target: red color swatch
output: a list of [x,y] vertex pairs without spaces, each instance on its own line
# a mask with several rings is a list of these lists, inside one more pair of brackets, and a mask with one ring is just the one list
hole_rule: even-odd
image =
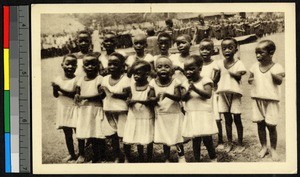
[[10,20],[9,13],[10,15],[9,10],[9,6],[3,6],[3,22],[4,22],[3,26],[4,24],[3,29],[4,27],[3,34],[3,48],[9,48],[9,30],[10,32],[9,28]]

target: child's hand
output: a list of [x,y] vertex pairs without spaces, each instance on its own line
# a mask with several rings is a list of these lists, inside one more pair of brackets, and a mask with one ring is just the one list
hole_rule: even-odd
[[159,93],[158,96],[158,100],[161,101],[166,97],[167,97],[167,93],[161,92],[163,93]]
[[53,82],[51,84],[54,90],[59,91],[60,90],[60,86],[56,84]]
[[251,86],[253,83],[254,79],[255,78],[251,77],[248,79],[248,82]]
[[126,100],[127,105],[130,107],[132,107],[135,103],[136,105],[137,101],[128,99],[129,100]]
[[182,72],[184,72],[184,71],[181,67],[177,66],[175,66],[174,69],[175,71],[178,70]]
[[192,83],[190,83],[190,85],[188,89],[188,93],[189,92],[196,89],[195,85]]
[[108,88],[104,86],[100,86],[100,88],[99,86],[100,90],[104,91],[106,95],[112,94],[111,93]]

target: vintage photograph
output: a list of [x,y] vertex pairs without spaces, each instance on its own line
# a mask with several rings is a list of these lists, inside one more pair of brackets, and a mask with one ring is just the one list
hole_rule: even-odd
[[[139,4],[134,10],[130,4],[123,4],[117,9],[112,8],[118,4],[95,4],[90,12],[91,5],[71,5],[64,10],[64,5],[32,5],[32,16],[33,56],[32,60],[33,94],[39,98],[32,103],[39,105],[34,108],[33,122],[34,156],[35,171],[39,173],[58,173],[53,171],[46,172],[45,166],[52,165],[59,168],[93,167],[78,173],[109,173],[97,169],[112,165],[123,170],[134,169],[130,164],[142,165],[145,171],[139,169],[140,173],[149,172],[146,166],[154,167],[159,164],[167,165],[170,174],[173,168],[190,166],[196,168],[192,173],[206,173],[210,170],[197,170],[197,165],[207,165],[212,169],[220,165],[240,164],[245,166],[259,163],[264,165],[283,164],[295,160],[290,158],[289,153],[296,153],[295,144],[289,145],[288,137],[296,138],[294,130],[290,127],[289,121],[296,122],[296,117],[287,115],[288,94],[286,88],[294,88],[288,85],[293,79],[289,73],[294,68],[287,68],[289,62],[297,58],[287,58],[287,46],[291,45],[287,33],[292,30],[287,25],[291,20],[286,11],[294,6],[281,9],[273,3],[274,8],[267,12],[252,4],[241,4],[229,12],[226,4],[217,10],[211,6],[198,3],[191,9],[191,5],[183,4],[180,11],[179,4],[171,4],[167,9],[165,4]],[[236,168],[236,172],[244,170]]]

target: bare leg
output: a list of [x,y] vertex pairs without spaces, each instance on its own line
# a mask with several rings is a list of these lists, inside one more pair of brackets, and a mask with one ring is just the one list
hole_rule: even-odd
[[83,163],[85,159],[84,158],[85,152],[84,154],[85,140],[83,139],[78,139],[78,146],[79,152],[79,156],[76,162],[77,163]]
[[164,162],[169,162],[170,156],[170,146],[164,145],[163,144],[164,153],[166,161]]
[[64,127],[66,128],[63,128],[64,133],[65,135],[65,139],[67,147],[69,154],[69,156],[63,159],[63,162],[67,162],[72,160],[76,160],[76,156],[74,150],[73,136],[72,138],[73,131],[72,128]]
[[226,152],[230,152],[232,149],[232,125],[233,121],[232,118],[231,113],[227,112],[225,114],[224,112],[225,121],[226,135],[227,133],[228,144],[225,150]]
[[216,156],[215,149],[213,143],[212,136],[206,136],[204,137],[203,138],[203,142],[206,147],[206,148],[208,151],[209,156],[212,161],[216,161]]
[[193,140],[193,148],[194,158],[196,162],[200,162],[200,157],[201,151],[200,153],[201,149],[200,147],[201,143],[201,138],[199,137],[195,137]]
[[151,162],[152,161],[153,151],[153,143],[151,143],[147,145],[147,162]]
[[279,161],[279,159],[278,155],[276,151],[277,141],[277,133],[276,126],[273,126],[267,125],[267,127],[269,131],[270,138],[271,152],[272,157],[273,161]]
[[185,163],[186,162],[184,154],[184,147],[182,143],[178,144],[176,146],[179,158],[179,163]]
[[224,147],[223,142],[224,144],[223,140],[223,136],[222,127],[221,120],[216,120],[216,122],[218,129],[218,144],[217,148],[219,149],[223,149]]
[[234,114],[234,121],[237,129],[238,139],[238,148],[237,146],[236,152],[240,153],[245,150],[245,147],[243,145],[243,127],[241,119],[241,114]]
[[259,157],[263,158],[267,153],[267,146],[266,131],[266,125],[265,121],[261,121],[263,122],[258,122],[257,124],[258,128],[258,132],[259,140],[261,144],[262,147],[258,155],[259,155]]
[[112,140],[112,144],[113,150],[115,154],[115,162],[118,163],[120,162],[120,147],[119,138],[117,134],[115,134],[111,136]]
[[125,163],[129,162],[129,161],[131,158],[131,145],[127,144],[124,144],[123,147],[124,147],[125,157]]
[[144,162],[144,146],[142,145],[137,145],[138,152],[138,156],[139,162]]

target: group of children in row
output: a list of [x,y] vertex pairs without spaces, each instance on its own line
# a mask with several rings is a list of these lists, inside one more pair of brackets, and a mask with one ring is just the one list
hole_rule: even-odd
[[[170,161],[170,148],[174,145],[177,149],[179,162],[185,162],[184,151],[184,143],[192,140],[195,161],[200,161],[200,146],[202,140],[208,151],[209,156],[212,161],[217,161],[212,135],[218,134],[218,145],[223,147],[221,120],[219,115],[224,114],[228,143],[225,149],[227,153],[233,149],[232,136],[232,122],[237,126],[238,146],[235,151],[240,153],[245,149],[243,145],[243,129],[241,117],[241,78],[247,72],[242,62],[234,57],[239,43],[234,38],[227,38],[222,41],[221,46],[224,59],[216,61],[211,59],[214,49],[214,43],[209,39],[205,39],[200,42],[199,51],[200,55],[190,55],[191,38],[187,35],[181,35],[175,40],[180,54],[170,54],[168,50],[171,44],[171,38],[169,34],[163,32],[158,35],[158,44],[161,54],[153,57],[144,51],[147,46],[146,37],[142,34],[134,37],[134,48],[137,54],[127,57],[123,53],[114,51],[114,34],[110,33],[105,35],[103,45],[106,50],[106,54],[89,52],[90,38],[89,33],[81,32],[78,37],[79,44],[81,51],[77,56],[70,54],[65,56],[61,65],[64,71],[64,75],[59,77],[52,83],[54,96],[58,99],[57,126],[63,129],[69,154],[65,161],[75,161],[82,164],[85,160],[85,148],[86,140],[92,144],[93,154],[93,162],[105,161],[106,138],[111,138],[112,145],[116,163],[123,157],[120,149],[124,149],[125,157],[125,162],[131,161],[131,145],[136,144],[140,162],[144,162],[144,145],[147,146],[147,161],[151,163],[153,152],[153,143],[163,144],[163,149],[166,163]],[[258,133],[262,148],[258,155],[263,158],[268,152],[266,140],[266,126],[270,134],[272,159],[279,160],[276,152],[277,136],[276,126],[279,113],[279,86],[282,82],[284,75],[283,67],[271,60],[276,48],[274,43],[269,40],[259,42],[255,50],[258,62],[254,64],[250,71],[249,83],[253,85],[251,96],[253,100],[253,120],[258,126]],[[72,134],[74,128],[78,141],[79,157],[75,154]],[[123,148],[119,147],[122,140]]]

